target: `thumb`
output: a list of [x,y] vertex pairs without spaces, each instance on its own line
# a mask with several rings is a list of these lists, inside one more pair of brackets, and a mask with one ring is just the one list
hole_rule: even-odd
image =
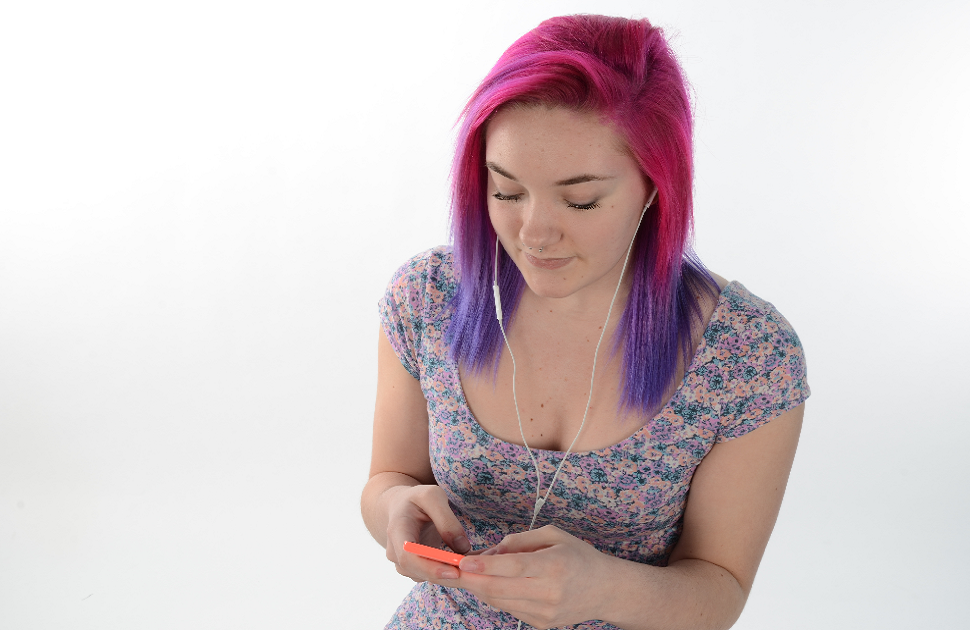
[[431,520],[442,539],[450,548],[459,553],[464,554],[470,551],[471,547],[461,524],[451,509],[444,491],[439,487],[435,486],[426,498],[420,502],[420,506]]
[[495,553],[499,554],[529,552],[535,551],[553,546],[561,541],[561,530],[550,524],[537,530],[507,535],[500,543],[484,553],[491,555]]

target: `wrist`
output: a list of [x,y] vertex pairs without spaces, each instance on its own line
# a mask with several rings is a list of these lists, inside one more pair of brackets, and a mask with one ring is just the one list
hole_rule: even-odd
[[421,484],[416,479],[402,473],[386,472],[373,475],[368,481],[362,494],[361,509],[365,524],[373,537],[381,546],[386,546],[387,542],[386,533],[389,517],[388,507],[390,502],[398,492]]
[[624,582],[629,580],[631,576],[626,575],[626,569],[625,564],[629,562],[608,554],[600,552],[600,559],[598,567],[594,574],[595,578],[592,590],[593,602],[591,612],[595,615],[591,618],[607,621],[614,618],[618,607],[624,601],[623,588]]

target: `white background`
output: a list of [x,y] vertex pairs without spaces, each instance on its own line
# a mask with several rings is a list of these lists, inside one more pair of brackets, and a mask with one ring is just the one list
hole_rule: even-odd
[[446,241],[447,179],[455,119],[469,94],[510,42],[548,16],[582,11],[646,17],[665,28],[682,60],[696,97],[696,248],[709,267],[774,303],[796,327],[807,350],[812,399],[782,513],[739,628],[966,628],[970,521],[968,281],[970,98],[970,10],[966,2],[795,1],[490,2],[353,2],[334,7],[318,2],[6,2],[0,10],[0,628],[381,628],[408,589],[362,526],[357,500],[367,472],[375,382],[376,303],[394,269],[412,254]]

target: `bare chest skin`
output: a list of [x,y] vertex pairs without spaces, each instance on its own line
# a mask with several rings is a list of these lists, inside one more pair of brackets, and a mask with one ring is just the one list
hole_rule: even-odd
[[[531,309],[520,309],[513,325],[507,331],[516,366],[515,385],[523,431],[530,447],[564,452],[576,436],[582,423],[590,388],[594,352],[603,324],[554,325],[555,315]],[[596,376],[586,424],[572,449],[576,453],[602,449],[622,441],[638,431],[646,419],[630,414],[624,417],[617,414],[622,386],[622,351],[610,358],[613,331],[620,316],[615,309],[596,360]],[[504,344],[497,377],[493,381],[491,369],[474,376],[459,367],[459,374],[468,406],[481,427],[491,435],[503,441],[521,445],[522,441],[512,393],[512,361]],[[718,302],[712,299],[702,301],[703,325],[697,326],[693,336],[696,349]],[[686,367],[681,360],[663,398],[663,405],[672,397],[683,380]],[[714,274],[719,287],[723,289],[728,281]]]
[[[603,323],[555,325],[555,314],[541,313],[534,309],[520,309],[513,324],[507,331],[516,365],[515,385],[523,431],[530,447],[566,452],[580,428],[589,393],[594,353]],[[646,419],[630,414],[621,418],[618,404],[622,387],[622,350],[611,358],[612,334],[619,316],[615,309],[599,351],[590,406],[585,426],[573,447],[572,452],[598,450],[620,442],[637,432]],[[497,377],[489,370],[473,376],[460,367],[459,374],[468,406],[482,428],[491,435],[504,441],[521,445],[522,441],[512,393],[512,363],[508,350],[503,346]],[[716,305],[716,299],[702,302],[703,324],[694,331],[695,349]],[[685,365],[679,360],[676,373],[664,395],[663,405],[673,396],[684,377]],[[722,290],[727,282],[718,276],[714,276]]]

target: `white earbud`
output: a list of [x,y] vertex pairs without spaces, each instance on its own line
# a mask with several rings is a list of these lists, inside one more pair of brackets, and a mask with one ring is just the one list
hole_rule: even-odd
[[497,319],[501,323],[503,319],[501,305],[499,287],[497,283],[497,273],[499,249],[499,240],[496,233],[493,279],[493,292]]

